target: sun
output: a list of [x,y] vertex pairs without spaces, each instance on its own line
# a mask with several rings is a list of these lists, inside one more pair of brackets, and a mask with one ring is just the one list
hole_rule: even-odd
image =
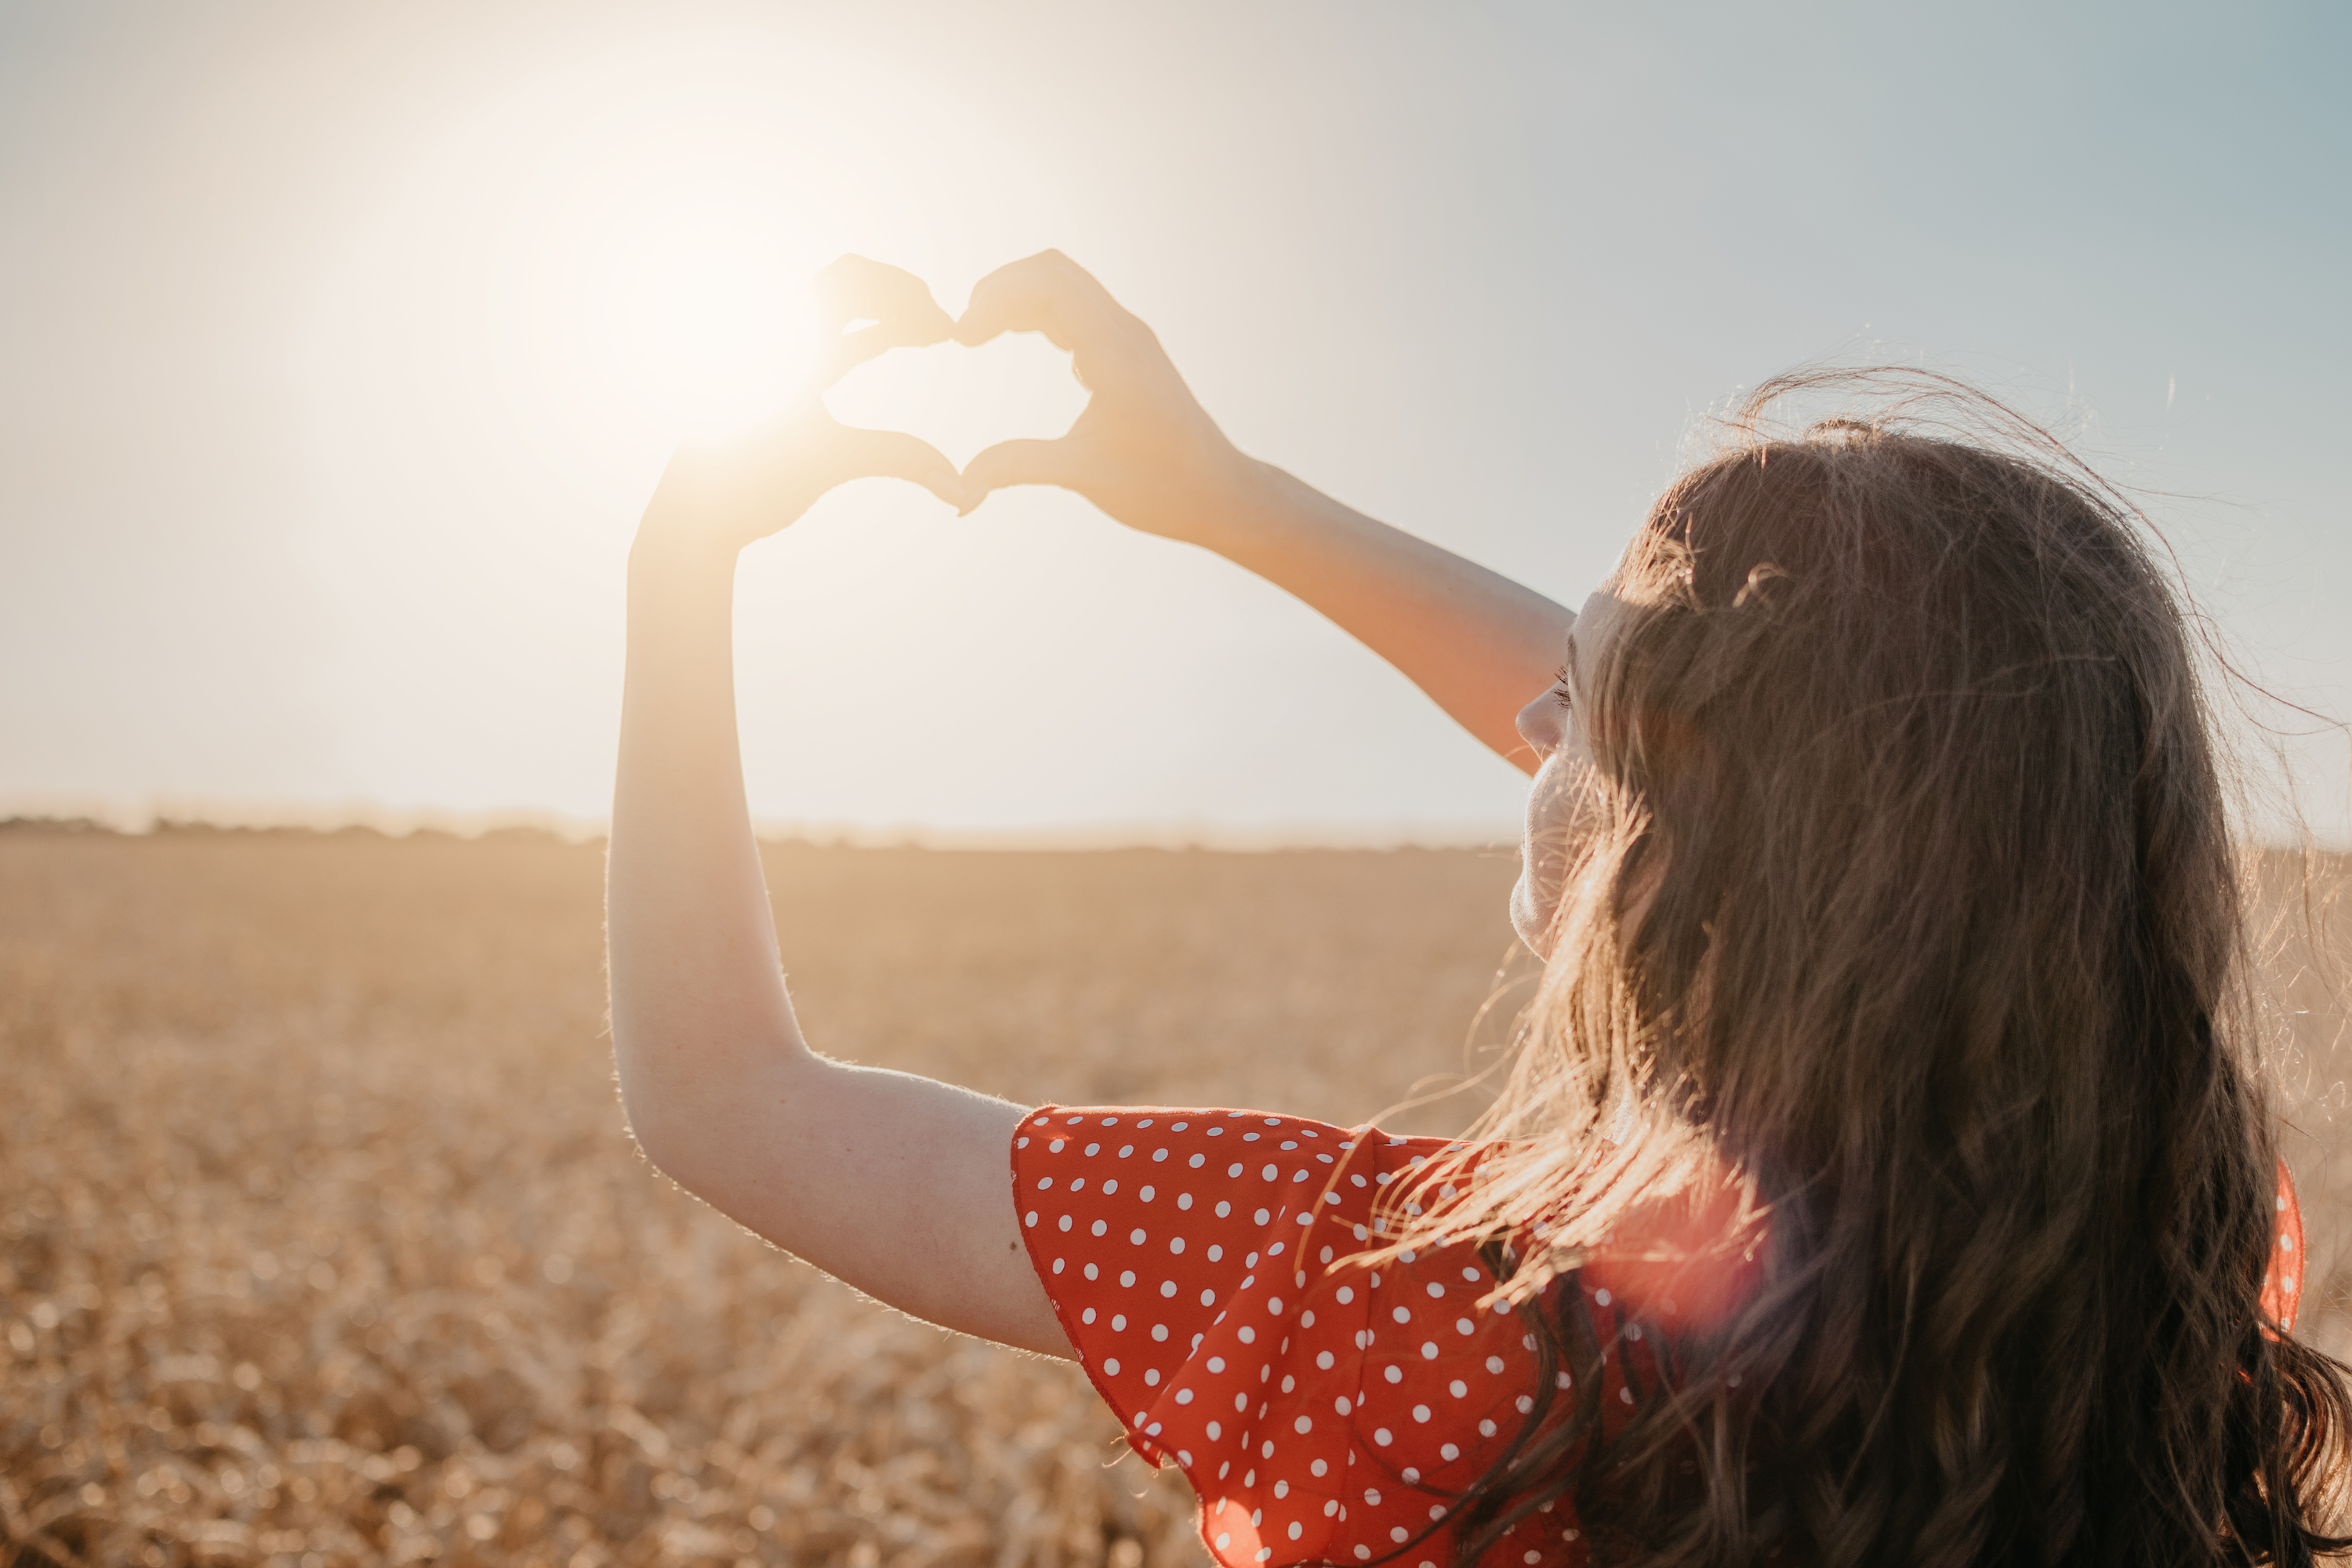
[[417,160],[406,188],[352,247],[354,262],[332,304],[338,329],[322,353],[372,370],[353,421],[373,430],[387,417],[430,419],[435,440],[460,442],[500,465],[569,475],[590,489],[638,492],[677,439],[753,424],[807,395],[818,335],[809,279],[845,250],[971,276],[1020,251],[1002,228],[1008,159],[945,96],[896,62],[839,51],[694,34],[664,44],[555,65],[456,121]]

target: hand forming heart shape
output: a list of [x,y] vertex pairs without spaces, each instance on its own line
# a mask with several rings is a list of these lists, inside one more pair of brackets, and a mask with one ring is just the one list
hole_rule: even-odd
[[[733,549],[788,524],[827,489],[855,478],[894,477],[915,481],[968,513],[998,488],[1046,483],[1072,489],[1129,527],[1217,547],[1213,536],[1236,525],[1270,472],[1236,451],[1195,400],[1148,326],[1118,305],[1097,280],[1056,251],[1047,251],[1001,268],[980,280],[961,320],[949,319],[919,279],[895,267],[848,255],[832,263],[815,279],[829,349],[803,406],[775,426],[737,441],[680,449],[647,510],[649,523]],[[856,367],[896,348],[927,348],[950,342],[976,348],[1009,332],[1036,332],[1068,356],[1071,375],[1091,395],[1058,438],[1013,437],[982,448],[959,471],[935,446],[904,431],[845,425],[827,407],[821,393]]]

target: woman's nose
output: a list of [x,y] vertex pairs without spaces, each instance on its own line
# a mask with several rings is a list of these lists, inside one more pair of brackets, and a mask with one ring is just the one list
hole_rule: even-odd
[[1520,710],[1515,721],[1517,732],[1540,757],[1547,757],[1560,745],[1563,736],[1563,710],[1552,692],[1548,689]]

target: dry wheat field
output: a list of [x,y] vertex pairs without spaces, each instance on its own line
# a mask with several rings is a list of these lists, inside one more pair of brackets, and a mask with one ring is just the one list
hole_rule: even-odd
[[[1056,1568],[1204,1560],[1190,1536],[1190,1495],[1132,1459],[1076,1369],[950,1336],[861,1300],[677,1193],[635,1156],[619,1116],[602,1020],[600,850],[547,840],[178,832],[139,837],[21,830],[0,836],[0,1563],[842,1563]],[[1510,942],[1502,901],[1515,862],[1469,855],[955,854],[779,847],[769,855],[797,1005],[812,1038],[835,1055],[944,1076],[1022,1100],[1265,1103],[1354,1120],[1404,1099],[1423,1076],[1461,1071],[1468,1024]],[[1449,1131],[1469,1114],[1460,1098],[1398,1119],[1423,1131]]]
[[[1181,1485],[1135,1462],[1075,1369],[943,1334],[856,1298],[674,1191],[635,1155],[621,1121],[602,1029],[599,850],[537,837],[166,832],[138,837],[20,826],[0,839],[0,1564],[746,1563],[1076,1568],[1202,1561]],[[1515,859],[1463,853],[947,853],[777,846],[768,855],[797,1005],[813,1040],[835,1055],[944,1076],[1024,1101],[1263,1104],[1349,1122],[1483,1065],[1479,1004],[1514,983],[1504,901]],[[2298,949],[2277,955],[2274,1027],[2306,1048],[2282,1060],[2314,1240],[2310,1299],[2331,1307],[2345,1295],[2330,1106],[2336,1013]],[[1470,1092],[1389,1116],[1398,1129],[1452,1131],[1476,1109]],[[2345,1321],[2328,1311],[2315,1329],[2340,1348]]]

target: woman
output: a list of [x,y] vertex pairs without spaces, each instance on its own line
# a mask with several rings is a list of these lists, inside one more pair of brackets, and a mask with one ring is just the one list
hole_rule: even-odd
[[[680,453],[651,501],[631,559],[629,663],[609,887],[614,1036],[631,1126],[656,1164],[751,1229],[881,1300],[945,1326],[1082,1363],[1146,1457],[1180,1465],[1202,1496],[1202,1537],[1223,1563],[2293,1563],[2329,1549],[2347,1405],[2337,1367],[2290,1336],[2299,1232],[2246,1048],[2237,886],[2210,739],[2180,614],[2115,496],[1988,404],[1963,402],[2024,458],[1911,429],[1904,413],[1740,446],[1669,489],[1583,616],[1340,505],[1232,448],[1142,325],[1068,260],[1051,252],[992,274],[954,322],[908,274],[847,258],[822,280],[845,337],[835,372],[888,347],[1044,331],[1094,395],[1066,437],[991,447],[961,474],[912,437],[842,428],[816,405],[747,443]],[[1483,742],[1535,773],[1514,922],[1547,964],[1509,1091],[1482,1138],[1453,1145],[1247,1111],[1016,1107],[911,1076],[834,1064],[808,1049],[786,998],[736,753],[729,623],[734,556],[848,478],[907,478],[966,510],[1008,484],[1064,484],[1130,527],[1207,547],[1291,590],[1396,665]]]

